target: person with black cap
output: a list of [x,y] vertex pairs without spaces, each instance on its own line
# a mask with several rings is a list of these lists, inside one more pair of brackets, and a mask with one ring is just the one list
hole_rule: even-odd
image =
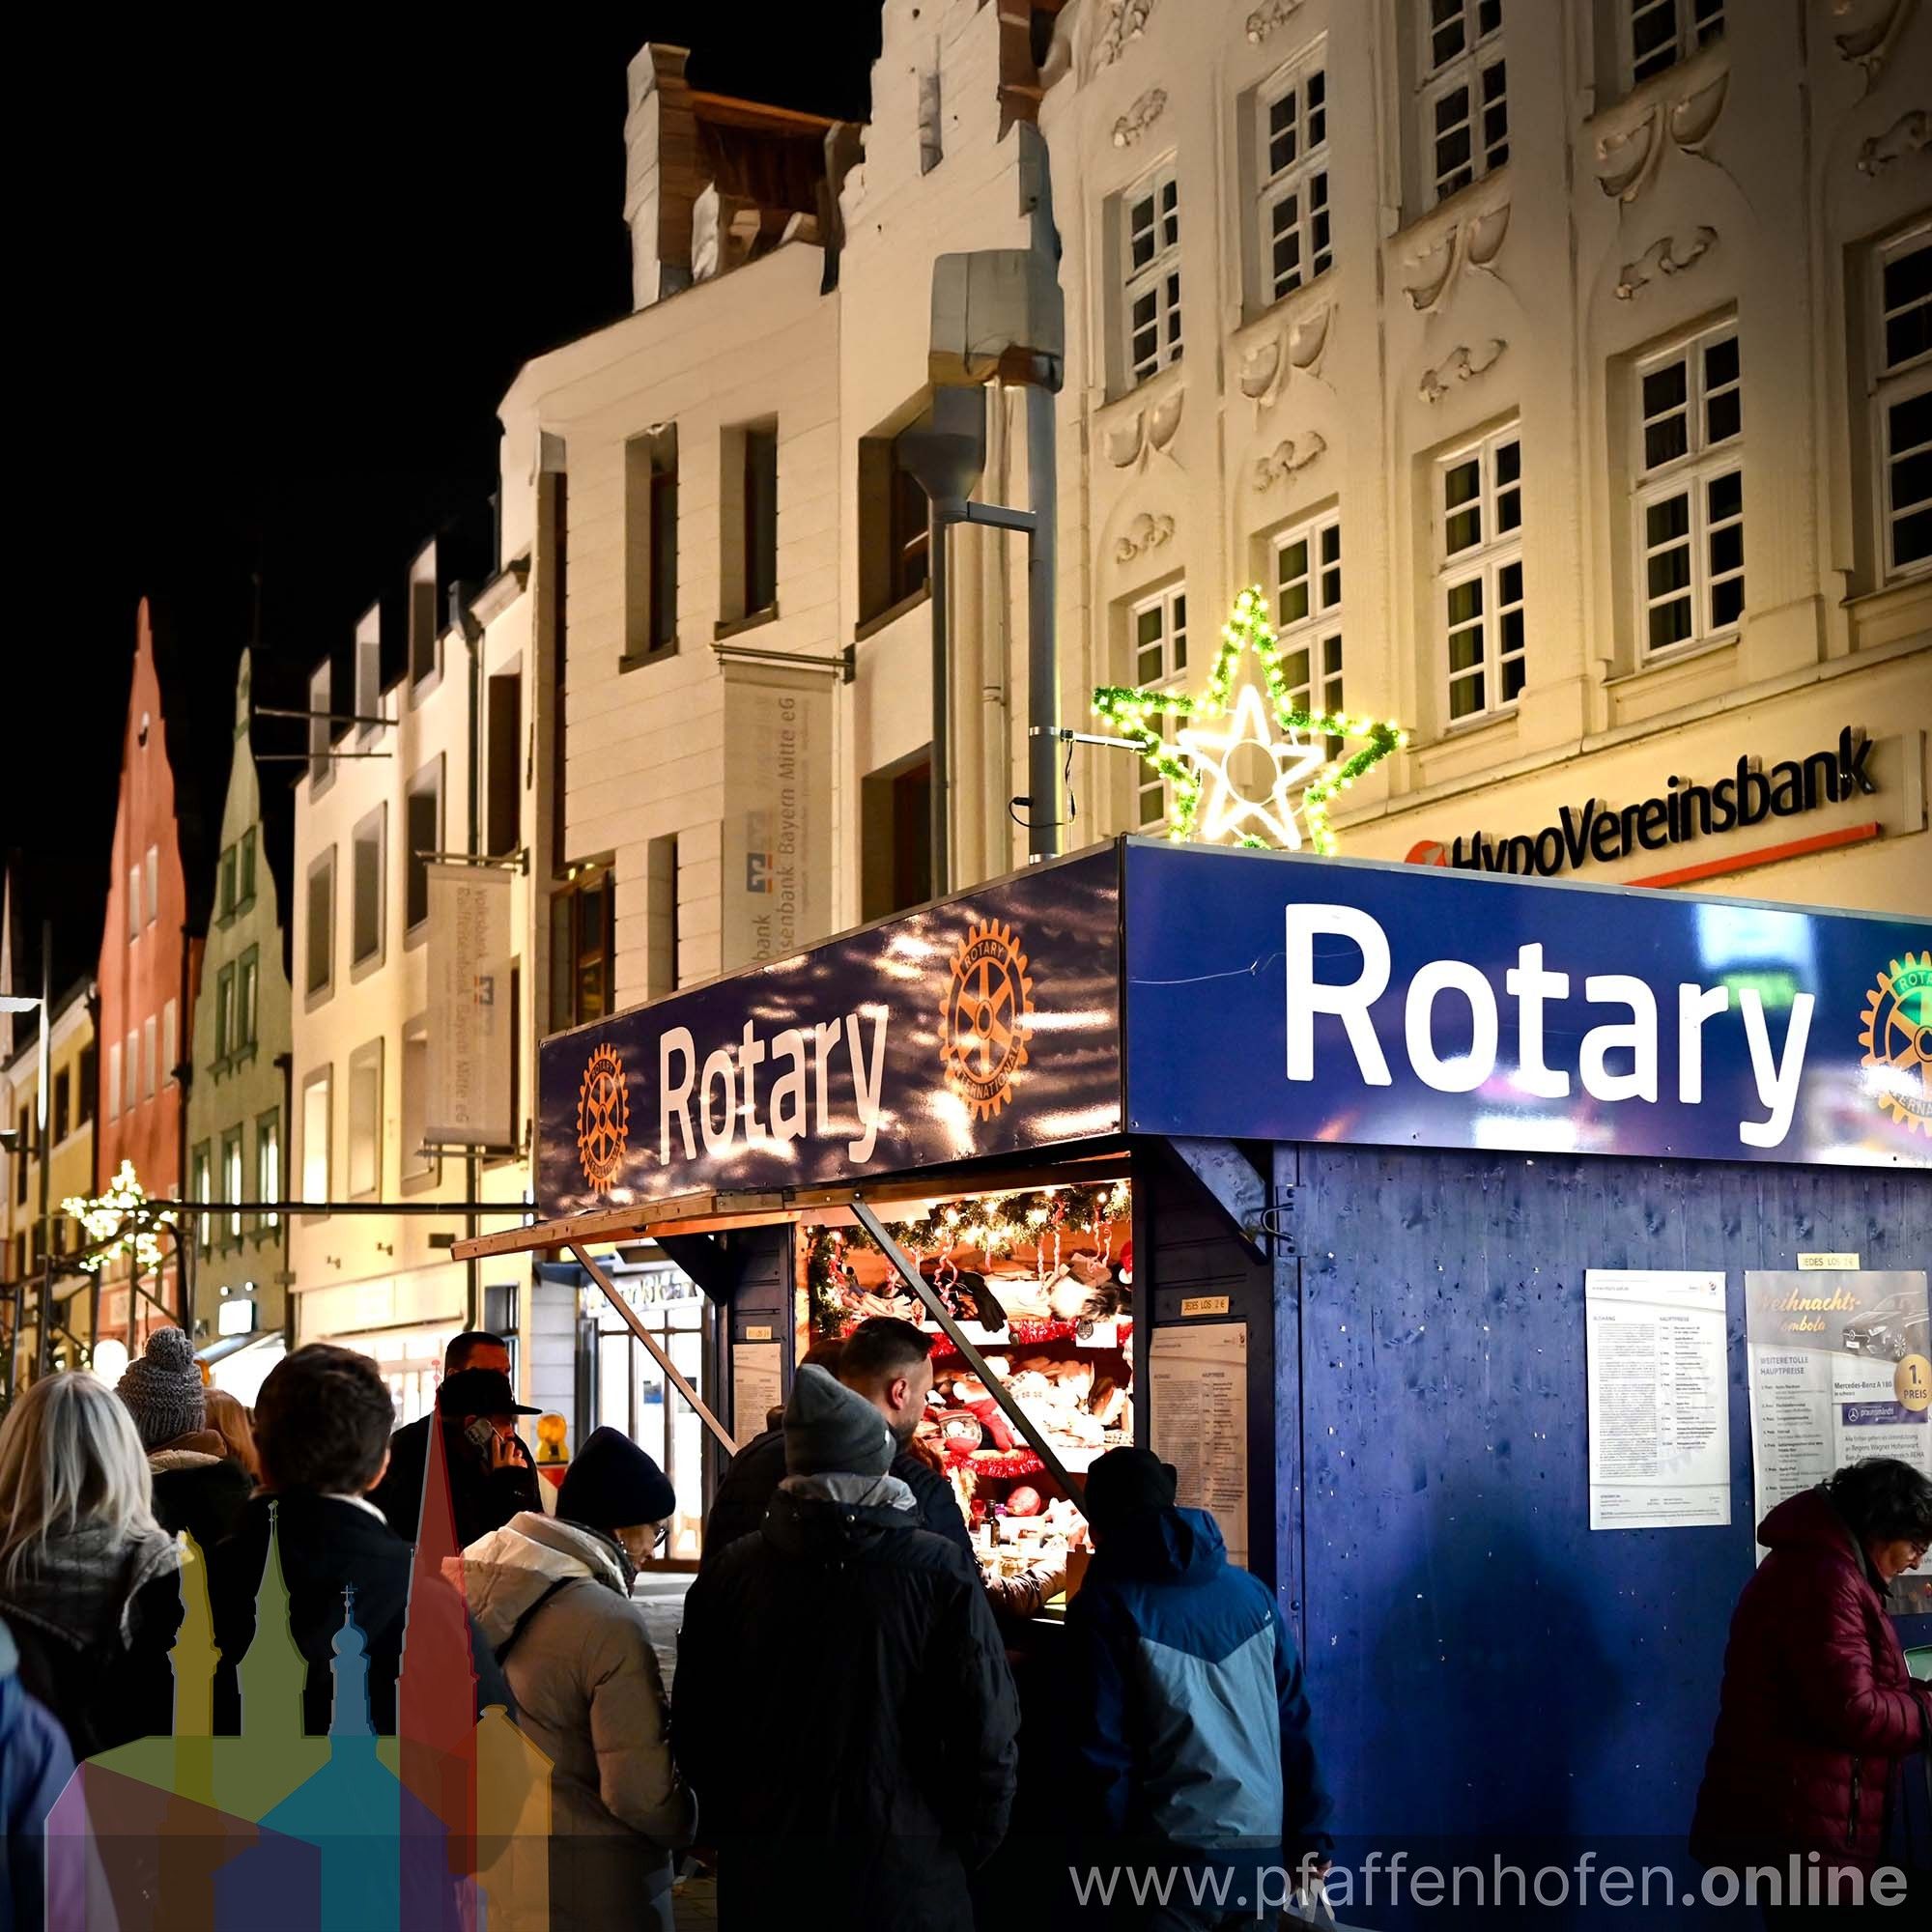
[[[1018,1707],[1003,1646],[971,1556],[922,1525],[914,1494],[892,1471],[897,1441],[877,1406],[814,1364],[800,1367],[783,1417],[787,1471],[756,1533],[737,1540],[702,1571],[687,1596],[674,1687],[673,1743],[703,1812],[702,1839],[718,1849],[720,1926],[848,1925],[882,1932],[972,1932],[969,1878],[1005,1837],[1015,1786]],[[775,1710],[797,1749],[768,1749]]]
[[673,1762],[662,1673],[642,1615],[630,1600],[631,1583],[677,1509],[674,1488],[652,1459],[613,1428],[592,1432],[561,1481],[555,1518],[526,1511],[465,1548],[462,1569],[470,1610],[516,1697],[518,1727],[552,1760],[551,1926],[557,1932],[639,1923],[671,1932],[671,1853],[691,1843],[696,1810]]
[[542,1500],[533,1459],[515,1433],[515,1417],[540,1413],[540,1409],[515,1402],[508,1374],[509,1350],[499,1337],[469,1331],[453,1340],[445,1354],[445,1375],[438,1389],[435,1413],[399,1428],[391,1438],[388,1471],[370,1497],[397,1534],[412,1545],[417,1541],[431,1426],[439,1422],[443,1432],[457,1544],[465,1548],[524,1511],[541,1512]]
[[1265,1584],[1228,1562],[1220,1530],[1208,1511],[1176,1507],[1177,1471],[1142,1447],[1122,1447],[1097,1458],[1087,1474],[1083,1503],[1095,1551],[1066,1618],[1073,1817],[1090,1860],[1179,1873],[1227,1875],[1223,1897],[1250,1900],[1244,1911],[1220,1916],[1180,1902],[1215,1894],[1214,1880],[1175,1883],[1144,1925],[1178,1928],[1252,1921],[1263,1869],[1287,1867],[1300,1879],[1318,1873],[1333,1846],[1298,1653]]

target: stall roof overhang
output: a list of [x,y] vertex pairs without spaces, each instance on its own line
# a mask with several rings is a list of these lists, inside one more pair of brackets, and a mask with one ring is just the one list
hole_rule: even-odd
[[537,1197],[547,1224],[460,1244],[458,1256],[749,1225],[902,1180],[929,1188],[980,1166],[1039,1169],[1128,1135],[1914,1169],[1932,1166],[1932,921],[1403,865],[1127,838],[1010,876],[545,1040],[540,1051]]

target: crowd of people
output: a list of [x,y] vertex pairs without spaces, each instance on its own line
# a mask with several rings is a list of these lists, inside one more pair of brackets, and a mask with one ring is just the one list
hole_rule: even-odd
[[[552,1764],[551,1922],[557,1932],[621,1923],[670,1930],[675,1863],[695,1846],[717,1873],[719,1923],[788,1923],[810,1900],[814,1922],[964,1931],[984,1920],[981,1875],[1011,1828],[1022,1728],[1007,1636],[1062,1580],[1050,1575],[983,1583],[951,1489],[916,1441],[931,1376],[927,1337],[884,1317],[808,1355],[783,1407],[724,1471],[684,1610],[671,1690],[633,1590],[678,1504],[653,1460],[616,1430],[592,1432],[544,1505],[500,1337],[469,1332],[450,1343],[433,1414],[397,1430],[389,1390],[368,1357],[323,1343],[294,1350],[265,1379],[253,1413],[205,1385],[185,1334],[159,1329],[114,1388],[81,1371],[35,1382],[0,1423],[0,1795],[12,1924],[41,1925],[36,1835],[76,1761],[173,1725],[171,1649],[183,1620],[183,1535],[207,1564],[216,1648],[215,1732],[238,1730],[258,1595],[273,1544],[305,1674],[303,1728],[330,1728],[333,1657],[348,1605],[364,1636],[370,1723],[390,1733],[430,1459],[440,1448],[461,1565],[478,1709],[501,1704]],[[1055,1769],[1056,1855],[1211,1876],[1134,1915],[1147,1927],[1220,1924],[1186,1897],[1254,1895],[1262,1866],[1318,1877],[1334,1843],[1301,1662],[1267,1586],[1230,1563],[1211,1515],[1177,1505],[1175,1470],[1143,1448],[1117,1448],[1094,1463],[1082,1497],[1094,1553],[1066,1615],[1065,1654],[1044,1717]],[[1771,1553],[1740,1600],[1693,1842],[1701,1857],[1736,1861],[1812,1852],[1869,1870],[1885,1853],[1907,1761],[1932,1742],[1932,1688],[1910,1678],[1887,1609],[1887,1586],[1926,1554],[1932,1484],[1905,1463],[1873,1461],[1782,1505],[1760,1529]]]

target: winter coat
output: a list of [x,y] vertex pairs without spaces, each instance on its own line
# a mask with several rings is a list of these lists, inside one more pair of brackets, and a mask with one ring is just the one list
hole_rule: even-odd
[[241,1464],[229,1459],[227,1444],[215,1432],[204,1431],[182,1435],[149,1453],[155,1517],[168,1532],[191,1534],[204,1556],[239,1527],[254,1483]]
[[[367,1504],[350,1497],[293,1491],[251,1497],[239,1529],[210,1556],[210,1590],[214,1637],[220,1656],[213,1686],[214,1728],[218,1736],[240,1732],[242,1663],[256,1636],[256,1602],[266,1570],[271,1505],[277,1513],[280,1568],[288,1594],[290,1634],[306,1665],[302,1704],[302,1728],[309,1735],[327,1734],[333,1706],[332,1642],[344,1624],[345,1585],[355,1585],[354,1616],[365,1639],[371,1721],[377,1734],[395,1733],[397,1688],[412,1578],[412,1551]],[[489,1647],[470,1624],[469,1635],[476,1684],[476,1709],[510,1700]]]
[[[443,1418],[449,1488],[458,1548],[463,1548],[510,1520],[520,1511],[542,1512],[542,1499],[536,1471],[529,1462],[492,1471],[465,1437],[458,1418]],[[382,1511],[394,1533],[412,1546],[418,1534],[431,1429],[440,1415],[435,1410],[392,1434],[389,1467],[368,1500]]]
[[[722,1478],[705,1525],[699,1574],[704,1573],[731,1543],[756,1532],[786,1473],[782,1428],[774,1428],[753,1438],[733,1456]],[[913,1492],[922,1526],[952,1543],[971,1559],[971,1541],[953,1491],[944,1475],[903,1448],[895,1456],[890,1472]]]
[[17,1674],[18,1653],[5,1624],[0,1622],[0,1832],[4,1832],[4,1862],[0,1862],[0,1901],[10,1908],[0,1920],[20,1932],[41,1932],[44,1922],[44,1829],[47,1816],[72,1775],[74,1764],[64,1731],[52,1714],[21,1686]]
[[95,1521],[47,1540],[43,1559],[10,1581],[0,1577],[0,1613],[11,1627],[19,1654],[19,1682],[59,1719],[76,1761],[145,1736],[169,1735],[173,1722],[174,1682],[170,1655],[184,1614],[179,1580],[180,1552],[172,1536],[157,1530],[115,1532]]
[[1731,1622],[1715,1735],[1696,1806],[1690,1848],[1704,1862],[1728,1866],[1816,1850],[1827,1863],[1869,1869],[1879,1862],[1888,1801],[1902,1760],[1932,1743],[1932,1686],[1912,1681],[1882,1593],[1849,1526],[1820,1487],[1795,1495],[1774,1509],[1757,1529],[1768,1553],[1741,1594]]
[[687,1595],[673,1691],[673,1744],[702,1810],[700,1837],[718,1848],[720,1926],[756,1927],[806,1922],[867,1927],[872,1932],[970,1932],[969,1877],[1005,1836],[1016,1780],[1018,1705],[1004,1651],[971,1558],[920,1526],[910,1494],[893,1478],[790,1477],[773,1499],[758,1535],[740,1539],[704,1568]]
[[1105,1534],[1068,1608],[1069,1717],[1075,1783],[1070,1810],[1076,1829],[1093,1840],[1130,1841],[1194,1867],[1288,1863],[1330,1849],[1328,1798],[1321,1776],[1299,1656],[1265,1584],[1228,1562],[1219,1527],[1205,1510],[1167,1508],[1137,1513]]
[[668,1707],[659,1663],[641,1614],[629,1601],[630,1570],[617,1545],[594,1529],[524,1512],[464,1551],[464,1582],[476,1626],[496,1652],[517,1701],[518,1726],[552,1761],[551,1925],[558,1932],[644,1923],[671,1932],[669,1852],[690,1844],[697,1813],[671,1759]]

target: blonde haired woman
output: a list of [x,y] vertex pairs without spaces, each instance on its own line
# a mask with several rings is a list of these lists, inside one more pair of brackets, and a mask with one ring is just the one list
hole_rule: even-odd
[[13,1404],[0,1427],[0,1607],[20,1651],[20,1681],[62,1721],[76,1760],[138,1737],[171,1730],[173,1684],[169,1654],[182,1618],[178,1547],[153,1517],[150,1469],[133,1422],[107,1383],[78,1371],[43,1378]]

